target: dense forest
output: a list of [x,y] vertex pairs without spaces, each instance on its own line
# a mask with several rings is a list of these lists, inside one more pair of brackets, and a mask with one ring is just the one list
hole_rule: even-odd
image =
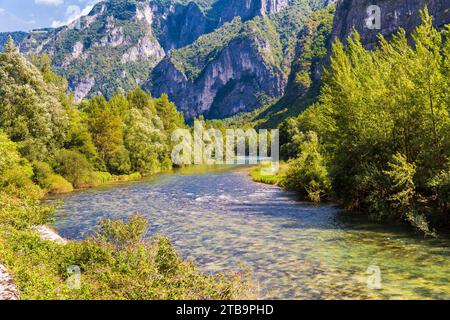
[[432,19],[426,8],[422,13],[423,22],[410,37],[402,29],[390,40],[379,37],[380,45],[375,51],[367,50],[361,43],[358,33],[354,32],[345,47],[339,40],[334,43],[330,65],[323,78],[324,84],[318,101],[297,117],[286,120],[281,126],[282,151],[285,158],[291,158],[281,183],[287,188],[298,191],[302,196],[317,201],[325,198],[337,201],[350,210],[367,213],[377,220],[404,219],[426,234],[435,235],[434,227],[449,227],[450,188],[450,165],[449,161],[450,127],[449,103],[450,93],[450,44],[447,40],[450,34],[449,28],[439,32],[433,27]]

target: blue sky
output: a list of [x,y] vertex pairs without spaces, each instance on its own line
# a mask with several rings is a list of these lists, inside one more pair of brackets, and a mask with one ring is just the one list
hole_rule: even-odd
[[81,15],[87,14],[95,3],[100,0],[0,0],[0,32],[9,31],[28,31],[32,29],[44,27],[58,27],[72,21]]

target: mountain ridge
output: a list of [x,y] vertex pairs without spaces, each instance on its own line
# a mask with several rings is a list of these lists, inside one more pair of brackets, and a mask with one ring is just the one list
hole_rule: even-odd
[[[202,0],[195,1],[175,0],[110,0],[97,3],[89,14],[70,24],[56,29],[43,29],[32,32],[17,41],[22,52],[30,58],[35,54],[48,54],[52,60],[56,72],[68,79],[69,87],[77,101],[100,94],[110,97],[117,91],[127,91],[139,86],[143,86],[157,96],[167,92],[188,117],[195,117],[203,114],[209,117],[226,117],[242,111],[250,111],[260,107],[270,99],[277,99],[284,93],[293,53],[285,48],[295,46],[296,36],[300,30],[307,12],[323,5],[324,0]],[[221,62],[214,59],[223,59],[227,52],[232,62],[228,63],[232,70],[226,78],[221,79],[211,75],[201,78],[209,72],[214,73]],[[242,55],[251,58],[244,67],[229,45],[242,49]],[[178,84],[177,80],[180,76],[186,79],[182,85],[187,89],[177,94],[176,90],[170,87]],[[175,60],[189,50],[193,50],[192,61],[182,58]],[[289,20],[276,22],[276,15],[284,11]],[[215,38],[208,42],[211,48],[201,46],[211,33]],[[227,26],[234,24],[238,30],[229,35]],[[192,95],[189,103],[185,103],[186,94]],[[214,42],[224,43],[220,49]],[[198,56],[207,58],[199,63]],[[215,88],[208,87],[214,81]],[[156,74],[165,74],[161,79]],[[290,11],[295,13],[289,18]],[[172,69],[168,64],[174,64]]]

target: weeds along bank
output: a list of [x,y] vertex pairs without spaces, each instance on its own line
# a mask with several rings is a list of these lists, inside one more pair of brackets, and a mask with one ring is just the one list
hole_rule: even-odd
[[435,235],[434,228],[448,228],[450,224],[450,104],[450,57],[449,26],[441,32],[432,27],[432,19],[425,8],[422,14],[423,22],[412,35],[412,43],[404,31],[400,31],[389,41],[380,37],[378,48],[372,51],[366,50],[361,43],[359,36],[356,31],[345,46],[338,41],[334,44],[330,67],[323,77],[324,83],[318,103],[314,104],[296,118],[289,119],[280,126],[280,139],[285,142],[281,149],[285,157],[290,159],[282,184],[288,189],[297,191],[303,197],[316,201],[327,198],[338,202],[348,209],[366,213],[376,220],[405,220],[426,235]]

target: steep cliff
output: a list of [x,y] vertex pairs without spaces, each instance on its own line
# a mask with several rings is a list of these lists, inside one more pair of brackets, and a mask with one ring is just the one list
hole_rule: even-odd
[[131,0],[112,0],[98,3],[88,15],[80,18],[69,25],[55,29],[48,29],[30,33],[20,45],[21,51],[28,55],[45,53],[51,56],[56,71],[68,79],[70,88],[74,93],[77,100],[100,92],[110,97],[118,89],[129,90],[148,79],[149,70],[153,67],[166,55],[158,40],[153,27],[153,21],[162,15],[164,8],[161,4],[152,2]]
[[[319,7],[323,6],[324,1],[274,1],[241,1],[242,16],[224,25],[212,33],[201,37],[189,46],[171,51],[165,59],[154,68],[151,79],[145,86],[156,96],[166,92],[180,110],[184,111],[187,118],[203,115],[209,118],[222,118],[246,111],[251,111],[266,104],[271,100],[281,97],[285,90],[291,69],[299,34],[313,9],[309,6],[313,3]],[[245,19],[245,8],[251,11],[256,2],[260,16],[249,20]]]
[[279,12],[290,4],[294,2],[294,0],[219,0],[212,8],[208,15],[219,20],[219,23],[229,22],[239,15],[244,21],[258,16],[265,16],[277,13]]
[[[360,33],[362,42],[368,47],[374,47],[377,42],[377,35],[380,33],[388,37],[394,33],[400,28],[406,29],[407,33],[411,33],[415,27],[419,25],[421,20],[420,14],[420,10],[427,6],[434,19],[435,26],[442,28],[445,24],[450,23],[450,0],[340,0],[338,2],[333,32],[333,37],[337,37],[342,40],[346,39],[354,28]],[[380,14],[381,22],[380,29],[368,27],[366,21],[369,17],[368,8],[373,5],[378,6],[381,10]],[[369,21],[369,24],[374,21]]]

